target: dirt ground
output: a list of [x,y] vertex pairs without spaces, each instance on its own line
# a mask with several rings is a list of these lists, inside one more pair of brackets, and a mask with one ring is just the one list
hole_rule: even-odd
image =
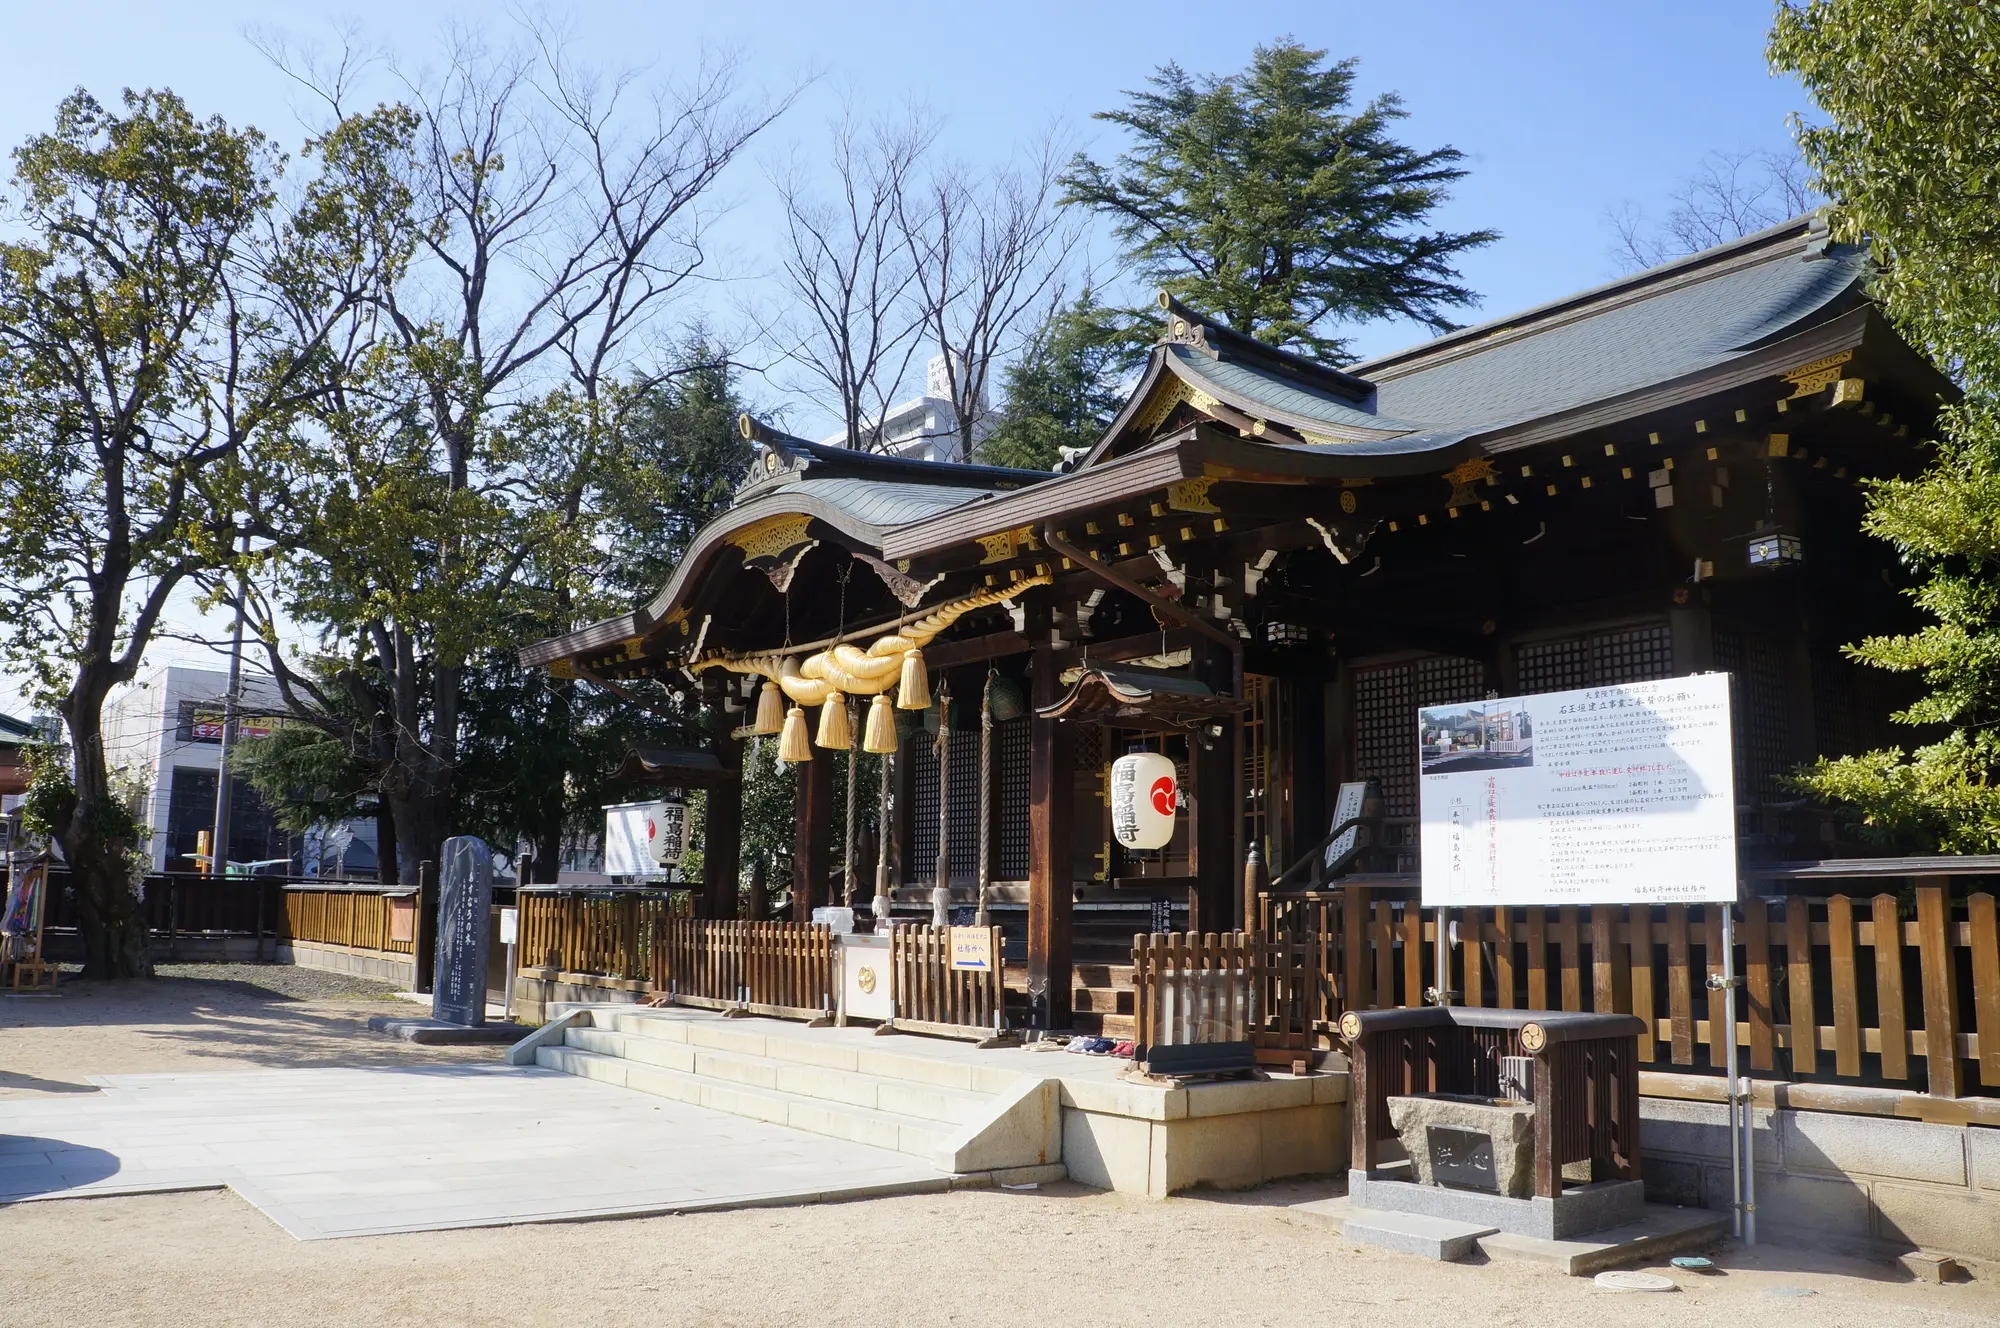
[[[1347,1245],[1327,1229],[1291,1219],[1284,1206],[1335,1192],[1335,1184],[1299,1183],[1156,1202],[1062,1186],[883,1199],[863,1203],[299,1243],[228,1191],[26,1203],[0,1209],[0,1325],[552,1325],[1217,1325],[1529,1325],[1587,1323],[1694,1325],[1741,1322],[1953,1328],[2000,1323],[2000,1283],[1930,1286],[1906,1280],[1893,1266],[1778,1246],[1721,1252],[1721,1276],[1674,1275],[1683,1289],[1667,1295],[1614,1295],[1536,1267],[1439,1265]],[[493,1050],[416,1049],[358,1031],[384,1004],[383,988],[296,970],[209,969],[127,989],[76,984],[58,999],[0,999],[0,1097],[89,1091],[88,1074],[491,1058]]]

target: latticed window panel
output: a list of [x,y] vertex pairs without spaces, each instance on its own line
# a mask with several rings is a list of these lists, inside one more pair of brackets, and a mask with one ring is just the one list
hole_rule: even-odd
[[1524,695],[1645,681],[1673,676],[1672,632],[1662,623],[1560,640],[1521,645],[1517,653],[1519,685]]
[[1417,711],[1420,706],[1457,703],[1479,699],[1487,690],[1484,665],[1480,661],[1448,656],[1427,656],[1417,660],[1357,669],[1354,675],[1354,752],[1356,779],[1377,779],[1383,792],[1385,816],[1400,817],[1416,816]]
[[1736,782],[1739,797],[1754,802],[1777,792],[1772,780],[1796,763],[1790,720],[1790,690],[1785,647],[1767,634],[1748,632],[1733,624],[1716,624],[1713,636],[1716,665],[1733,676],[1732,709]]
[[[1025,717],[994,724],[994,770],[993,832],[995,843],[994,880],[1024,880],[1028,872],[1029,722]],[[951,771],[949,821],[951,872],[954,882],[977,881],[980,731],[973,728],[952,731],[950,746]],[[921,885],[935,881],[938,838],[938,766],[932,734],[906,739],[901,749],[911,768],[912,844],[911,860],[902,865],[904,880]]]
[[1030,842],[1030,721],[1025,717],[995,725],[994,738],[997,796],[993,814],[996,855],[993,871],[995,879],[1019,881],[1028,877]]

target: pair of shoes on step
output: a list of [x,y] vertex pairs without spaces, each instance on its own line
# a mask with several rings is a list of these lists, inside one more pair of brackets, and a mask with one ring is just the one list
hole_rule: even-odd
[[[1112,1054],[1120,1044],[1115,1040],[1107,1037],[1076,1037],[1070,1042],[1067,1051],[1088,1054]],[[1125,1042],[1126,1054],[1130,1054],[1131,1044]]]

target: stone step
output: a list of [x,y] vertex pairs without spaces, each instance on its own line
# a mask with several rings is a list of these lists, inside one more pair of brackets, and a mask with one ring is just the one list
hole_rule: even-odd
[[672,1039],[613,1029],[573,1028],[565,1032],[566,1045],[643,1064],[752,1088],[768,1089],[954,1126],[974,1122],[984,1116],[992,1097],[988,1094],[808,1063],[703,1047]]
[[536,1053],[539,1066],[715,1110],[774,1123],[918,1157],[947,1172],[953,1169],[948,1145],[955,1128],[948,1124],[791,1092],[718,1079],[569,1045],[541,1047]]
[[1019,1072],[959,1059],[947,1059],[896,1052],[896,1038],[872,1038],[862,1029],[843,1030],[852,1036],[829,1037],[830,1030],[807,1031],[801,1026],[760,1019],[693,1018],[665,1011],[598,1011],[594,1023],[630,1037],[749,1057],[848,1072],[883,1079],[985,1095],[1004,1093],[1012,1088]]

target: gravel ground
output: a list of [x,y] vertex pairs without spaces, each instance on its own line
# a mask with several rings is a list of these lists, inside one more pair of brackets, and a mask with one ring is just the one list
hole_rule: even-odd
[[0,996],[0,1097],[95,1091],[87,1075],[292,1066],[375,1065],[495,1060],[500,1047],[421,1047],[367,1032],[366,1019],[382,1013],[424,1013],[420,1007],[395,999],[390,984],[284,965],[162,965],[153,981],[86,982],[66,974],[57,995]]
[[[1723,1276],[1680,1275],[1676,1294],[1613,1296],[1539,1267],[1441,1265],[1344,1244],[1332,1231],[1291,1218],[1285,1206],[1337,1192],[1337,1185],[1292,1183],[1236,1195],[1195,1195],[1158,1202],[1065,1186],[905,1197],[850,1204],[299,1243],[227,1191],[28,1203],[0,1208],[0,1325],[461,1325],[869,1325],[1367,1325],[1709,1325],[1724,1322],[1942,1328],[2000,1324],[2000,1284],[1985,1282],[1938,1287],[1903,1280],[1892,1266],[1779,1246],[1723,1252]],[[287,1065],[374,1064],[494,1058],[494,1049],[417,1048],[358,1031],[384,1001],[353,980],[265,967],[187,966],[151,984],[71,984],[60,997],[0,999],[0,1097],[89,1090],[88,1074]]]

